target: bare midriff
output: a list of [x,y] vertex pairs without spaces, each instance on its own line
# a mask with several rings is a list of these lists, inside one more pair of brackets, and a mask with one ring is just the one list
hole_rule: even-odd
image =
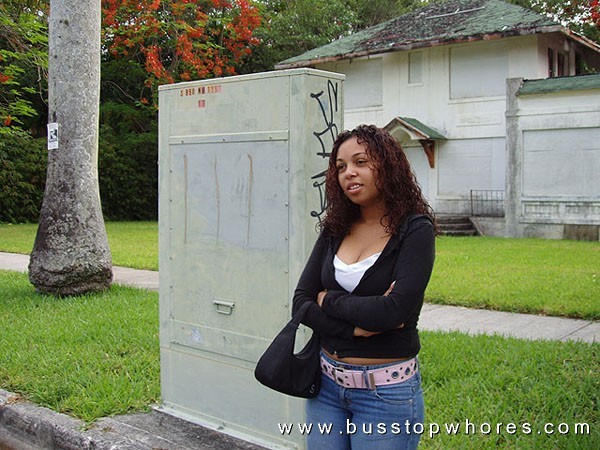
[[337,361],[348,364],[353,365],[372,365],[385,364],[405,361],[411,358],[370,358],[348,357],[339,357],[338,355],[330,353],[324,349],[322,349],[325,354],[331,358]]

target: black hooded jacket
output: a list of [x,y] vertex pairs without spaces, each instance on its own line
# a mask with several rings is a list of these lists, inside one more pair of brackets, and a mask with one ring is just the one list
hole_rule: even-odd
[[[296,288],[293,301],[293,312],[304,302],[314,302],[305,315],[303,323],[320,334],[322,347],[330,353],[342,357],[383,358],[403,358],[415,356],[421,350],[417,326],[426,288],[432,271],[435,254],[435,232],[430,218],[424,215],[415,215],[409,217],[389,240],[378,259],[365,273],[358,285],[351,294],[346,291],[336,282],[333,260],[343,238],[327,237],[323,232],[318,238]],[[370,337],[353,337],[355,326],[370,331],[382,332]],[[321,307],[316,303],[317,293],[328,290]],[[383,296],[393,281],[395,285],[390,294]]]

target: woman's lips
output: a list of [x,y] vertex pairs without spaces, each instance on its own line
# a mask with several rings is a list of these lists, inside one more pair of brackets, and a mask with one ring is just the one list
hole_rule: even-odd
[[357,183],[353,183],[348,185],[347,189],[346,189],[348,193],[355,193],[359,191],[362,187],[364,185]]

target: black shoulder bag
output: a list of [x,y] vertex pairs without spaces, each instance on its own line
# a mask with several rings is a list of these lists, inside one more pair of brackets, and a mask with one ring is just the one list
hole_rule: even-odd
[[298,326],[312,302],[305,302],[292,318],[278,334],[260,358],[254,372],[255,378],[262,384],[279,392],[296,397],[309,398],[315,397],[319,393],[321,379],[320,360],[320,346],[318,334],[314,331],[309,341],[299,353],[293,353]]

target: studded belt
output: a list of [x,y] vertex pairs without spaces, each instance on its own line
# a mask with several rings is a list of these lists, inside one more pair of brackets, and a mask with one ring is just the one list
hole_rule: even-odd
[[339,385],[346,388],[367,389],[375,389],[376,386],[390,385],[400,383],[409,380],[416,374],[418,367],[417,357],[399,363],[372,370],[364,370],[348,369],[341,365],[340,366],[333,364],[321,357],[321,368],[323,373]]

